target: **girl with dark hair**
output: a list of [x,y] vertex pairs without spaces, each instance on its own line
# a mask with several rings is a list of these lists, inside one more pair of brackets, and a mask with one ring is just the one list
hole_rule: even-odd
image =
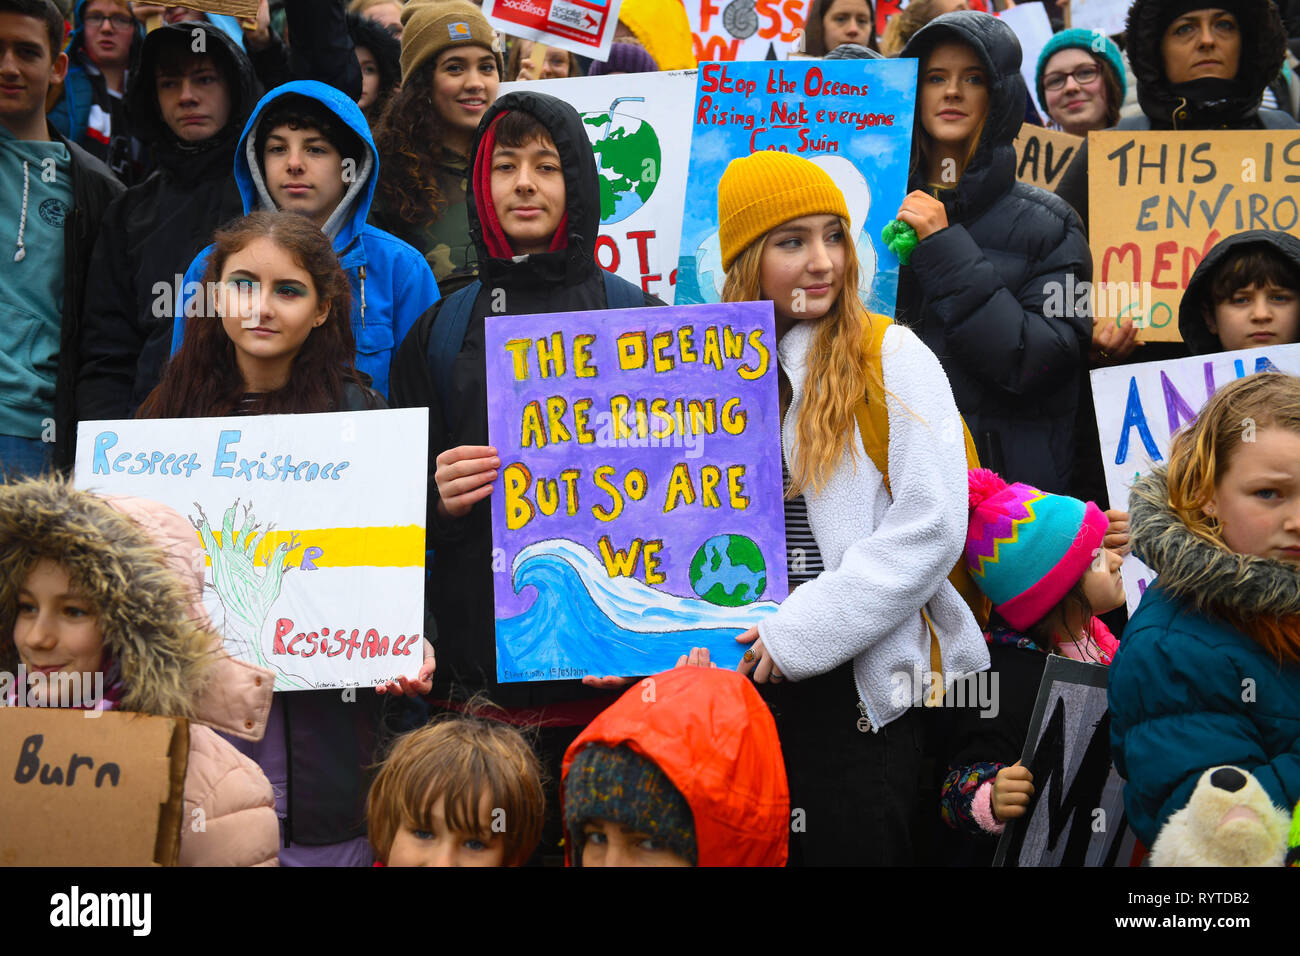
[[540,69],[535,73],[533,55],[534,41],[524,38],[515,38],[511,43],[507,60],[506,75],[510,81],[526,81],[538,79],[577,77],[583,75],[579,60],[575,54],[556,47],[547,47]]
[[496,100],[503,67],[491,26],[475,6],[465,0],[405,7],[401,59],[402,87],[389,101],[375,134],[381,167],[372,213],[373,223],[407,241],[425,256],[444,296],[473,280],[479,265],[470,233],[467,205],[471,144],[481,118]]
[[195,322],[160,383],[140,407],[140,418],[213,417],[236,414],[320,412],[384,407],[382,398],[362,384],[355,367],[355,345],[349,320],[351,292],[328,238],[309,219],[290,212],[255,212],[218,231],[204,278],[206,321]]
[[[142,405],[138,417],[197,417],[383,409],[383,398],[362,384],[355,366],[355,345],[350,322],[351,291],[328,238],[307,218],[296,213],[260,211],[249,215],[216,232],[204,279],[204,316],[195,320],[157,388]],[[263,769],[276,791],[276,811],[281,823],[280,862],[284,865],[368,865],[372,859],[364,828],[364,803],[368,782],[365,768],[376,760],[384,696],[360,693],[351,703],[336,690],[276,692],[262,741],[230,741]],[[428,693],[434,666],[432,646],[425,640],[424,662],[417,681],[402,680],[379,687],[380,694]]]
[[992,836],[1002,833],[1007,821],[1025,815],[1035,790],[1031,773],[1016,760],[1025,741],[1048,655],[1109,665],[1119,644],[1096,616],[1124,604],[1120,554],[1103,547],[1109,519],[1094,503],[1046,493],[1024,484],[1009,485],[986,468],[969,471],[970,522],[964,555],[974,580],[994,604],[987,640],[992,664],[991,672],[973,679],[990,681],[991,694],[980,695],[973,687],[957,700],[990,700],[990,708],[961,707],[952,712],[941,750],[945,776],[940,795],[941,818],[963,838],[947,837],[942,862],[989,866],[996,846]]
[[356,14],[347,14],[347,24],[362,76],[362,95],[356,102],[374,131],[390,98],[400,83],[400,42],[378,22]]
[[803,42],[803,52],[810,56],[823,57],[842,44],[855,44],[874,50],[878,49],[875,35],[874,10],[871,0],[813,0],[809,10]]

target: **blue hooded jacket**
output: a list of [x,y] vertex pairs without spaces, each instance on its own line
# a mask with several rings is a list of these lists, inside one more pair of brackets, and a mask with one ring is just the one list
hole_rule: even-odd
[[[438,287],[427,261],[413,246],[366,222],[378,178],[378,158],[366,119],[355,103],[335,88],[316,81],[293,81],[275,88],[259,101],[242,132],[235,154],[234,173],[246,213],[275,208],[255,153],[256,129],[271,102],[287,94],[298,94],[317,100],[347,124],[363,141],[367,150],[358,173],[322,230],[329,236],[352,289],[351,323],[357,347],[356,366],[372,378],[372,387],[387,398],[390,362],[394,352],[421,314],[439,299]],[[199,289],[212,247],[210,243],[194,260],[185,274],[183,290]],[[186,293],[176,310],[171,352],[174,356],[184,337]]]

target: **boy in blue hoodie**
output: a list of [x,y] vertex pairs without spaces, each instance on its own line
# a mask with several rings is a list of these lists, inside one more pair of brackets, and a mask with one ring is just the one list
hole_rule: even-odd
[[[315,81],[294,81],[276,88],[259,101],[242,133],[235,155],[235,175],[246,213],[259,209],[286,209],[308,216],[330,237],[353,292],[352,326],[357,345],[356,367],[370,376],[375,390],[387,397],[389,365],[394,351],[422,313],[440,297],[436,282],[424,257],[407,243],[366,223],[378,173],[378,161],[368,124],[356,104],[334,88]],[[210,245],[196,257],[185,274],[174,325],[172,355],[180,348],[187,319],[205,316],[205,295],[198,295]]]

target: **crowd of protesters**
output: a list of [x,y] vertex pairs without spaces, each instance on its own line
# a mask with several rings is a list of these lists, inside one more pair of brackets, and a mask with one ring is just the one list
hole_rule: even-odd
[[[470,0],[264,0],[252,19],[125,0],[0,0],[0,235],[0,416],[0,670],[102,672],[108,690],[96,707],[193,719],[184,806],[209,814],[206,832],[182,834],[183,865],[674,865],[989,864],[998,833],[1032,807],[1036,782],[1019,758],[1050,654],[1108,668],[1112,751],[1135,837],[1149,847],[1209,767],[1240,767],[1288,812],[1300,799],[1300,377],[1264,371],[1221,388],[1127,501],[1107,501],[1087,373],[1102,366],[1300,342],[1300,239],[1259,230],[1224,237],[1198,264],[1177,311],[1181,343],[1140,343],[1134,324],[1046,308],[1053,288],[1091,280],[1086,142],[1053,193],[1017,181],[1015,139],[1027,121],[1063,131],[1300,129],[1300,4],[1255,0],[1133,0],[1123,35],[1055,26],[1028,89],[1013,28],[962,0],[913,0],[882,31],[869,0],[812,0],[798,56],[915,58],[919,79],[908,189],[896,216],[918,239],[900,273],[895,314],[872,314],[859,300],[850,208],[828,173],[799,157],[768,151],[733,161],[716,186],[725,302],[772,301],[778,346],[782,454],[787,542],[804,556],[776,613],[737,638],[746,648],[738,671],[720,669],[698,648],[644,692],[632,677],[499,684],[496,677],[490,496],[502,462],[489,440],[484,321],[503,289],[512,316],[664,305],[596,264],[600,198],[596,164],[579,113],[548,91],[548,79],[695,68],[690,23],[680,0],[624,0],[614,44],[603,62],[498,33]],[[427,613],[433,623],[418,673],[348,701],[332,690],[273,693],[274,674],[228,656],[202,607],[203,568],[187,560],[194,529],[157,502],[96,496],[68,484],[79,421],[428,408]],[[996,717],[897,692],[897,673],[943,675],[937,694],[992,668],[1002,680]],[[1132,550],[1159,574],[1127,620],[1119,562]],[[229,296],[204,313],[203,288],[263,289],[255,326]],[[874,450],[858,429],[873,414],[884,438]]]

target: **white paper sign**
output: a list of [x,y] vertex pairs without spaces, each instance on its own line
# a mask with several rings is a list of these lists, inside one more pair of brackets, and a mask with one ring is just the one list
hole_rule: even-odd
[[1051,24],[1047,12],[1041,2],[1019,4],[996,15],[1014,30],[1020,43],[1022,51],[1021,73],[1036,107],[1046,122],[1046,108],[1038,103],[1036,90],[1037,64],[1043,48],[1053,35]]
[[[1262,371],[1280,371],[1300,376],[1300,343],[1099,369],[1091,371],[1093,396],[1110,506],[1127,511],[1131,484],[1154,465],[1166,463],[1173,434],[1192,421],[1216,390],[1243,376]],[[1123,574],[1129,612],[1133,613],[1147,585],[1156,577],[1153,571],[1131,554],[1124,559]]]
[[154,499],[189,517],[196,528],[194,562],[205,564],[205,605],[232,655],[276,671],[276,691],[374,685],[401,675],[415,677],[422,662],[427,446],[427,408],[304,415],[276,415],[197,419],[81,422],[78,435],[75,484],[84,490]]
[[1069,0],[1069,25],[1073,28],[1100,29],[1108,36],[1115,36],[1125,31],[1128,11],[1131,5],[1131,0]]
[[[600,185],[601,223],[595,253],[598,264],[672,305],[689,161],[696,70],[546,80],[541,89],[573,106],[580,113],[595,155]],[[500,95],[518,89],[538,89],[535,82],[501,84]]]

